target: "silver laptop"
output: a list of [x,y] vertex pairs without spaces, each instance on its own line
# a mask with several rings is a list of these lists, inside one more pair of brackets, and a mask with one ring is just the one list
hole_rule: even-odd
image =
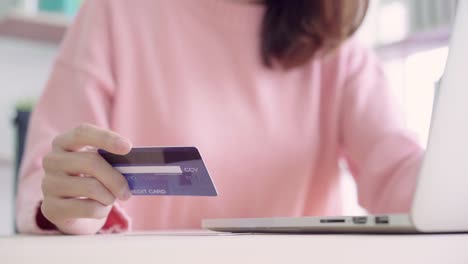
[[468,1],[459,1],[457,15],[455,20],[445,72],[432,116],[432,120],[428,145],[421,168],[410,214],[396,215],[374,215],[360,216],[268,218],[216,219],[206,219],[202,221],[202,228],[218,231],[243,232],[272,232],[325,233],[342,232],[364,233],[368,232],[387,233],[409,233],[468,232]]

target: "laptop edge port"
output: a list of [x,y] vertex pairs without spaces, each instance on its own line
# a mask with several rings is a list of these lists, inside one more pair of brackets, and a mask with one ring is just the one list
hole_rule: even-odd
[[367,217],[363,216],[359,216],[361,217],[353,217],[352,220],[354,224],[366,224],[367,222]]
[[376,216],[375,219],[375,223],[378,224],[389,224],[389,217],[387,216]]
[[345,223],[345,219],[339,218],[333,219],[335,218],[327,218],[323,219],[320,219],[320,223]]

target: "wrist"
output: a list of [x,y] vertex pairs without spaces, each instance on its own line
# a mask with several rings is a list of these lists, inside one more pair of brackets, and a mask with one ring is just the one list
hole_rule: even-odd
[[99,219],[95,219],[81,218],[79,219],[70,219],[66,220],[62,223],[57,225],[57,229],[66,234],[73,235],[90,235],[95,234],[100,231],[106,222],[107,218]]

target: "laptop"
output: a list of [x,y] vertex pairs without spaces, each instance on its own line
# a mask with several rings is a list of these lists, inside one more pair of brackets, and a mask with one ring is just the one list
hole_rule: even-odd
[[449,53],[444,75],[432,115],[432,119],[428,144],[418,177],[417,185],[409,214],[394,215],[390,214],[359,216],[314,217],[243,218],[239,219],[203,219],[202,228],[217,231],[240,232],[277,232],[300,233],[435,233],[468,232],[468,226],[468,1],[458,1],[457,13],[451,38]]

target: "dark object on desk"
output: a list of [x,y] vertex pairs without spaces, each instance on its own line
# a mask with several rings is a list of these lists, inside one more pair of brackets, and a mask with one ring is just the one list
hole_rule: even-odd
[[[18,182],[19,170],[21,163],[25,146],[26,138],[32,107],[17,107],[16,111],[16,115],[13,121],[13,123],[15,130],[16,139],[15,158],[15,165],[14,190],[15,204],[16,202],[16,198],[18,186]],[[15,232],[18,233],[17,228],[15,223]]]
[[23,155],[25,144],[28,126],[31,112],[31,109],[16,109],[16,116],[13,121],[15,129],[16,140],[15,161],[15,183],[14,181],[15,186],[14,191],[15,189],[15,195],[16,197],[19,170]]

